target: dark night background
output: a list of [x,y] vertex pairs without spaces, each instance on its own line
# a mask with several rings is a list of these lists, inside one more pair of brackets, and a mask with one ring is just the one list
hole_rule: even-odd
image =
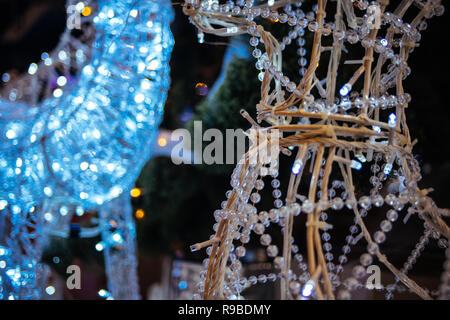
[[[188,245],[207,239],[211,233],[214,221],[212,214],[225,198],[225,192],[229,187],[229,177],[232,167],[210,169],[193,166],[174,167],[167,158],[153,158],[147,165],[136,184],[145,192],[141,198],[133,201],[135,208],[145,208],[146,218],[137,221],[139,256],[139,272],[142,295],[145,296],[148,285],[157,281],[161,273],[163,256],[199,261],[205,257],[204,250],[194,254],[189,253]],[[448,11],[442,16],[428,20],[428,28],[422,34],[422,40],[407,62],[413,71],[404,84],[405,92],[411,93],[412,99],[407,111],[407,120],[413,140],[418,139],[414,152],[421,164],[423,179],[420,187],[431,187],[435,190],[431,195],[440,208],[450,208],[449,186],[450,176],[450,139],[449,64],[447,47],[450,20]],[[162,128],[172,130],[183,126],[184,122],[180,115],[193,113],[195,118],[200,118],[212,125],[222,124],[228,120],[232,122],[231,126],[248,128],[246,121],[241,121],[238,111],[242,106],[235,106],[235,112],[220,110],[218,115],[209,115],[202,97],[194,87],[199,81],[211,88],[221,69],[223,55],[226,49],[222,39],[206,35],[206,43],[199,45],[195,28],[183,14],[179,5],[174,5],[176,16],[172,26],[175,42],[171,63],[172,84],[167,101]],[[56,45],[65,26],[65,0],[0,0],[0,74],[12,69],[24,73],[30,63],[38,60],[43,51],[51,51]],[[74,240],[53,249],[57,252],[71,251],[68,262],[80,262],[90,271],[90,278],[82,280],[91,288],[73,298],[96,298],[96,287],[105,284],[100,254],[85,252],[92,244],[88,241]],[[386,249],[387,254],[397,266],[401,266],[423,230],[416,222],[405,226],[399,222],[390,233]],[[418,263],[414,271],[418,277],[435,286],[440,275],[430,274],[429,269],[442,270],[442,251],[433,242],[425,251],[422,263]],[[238,82],[242,74],[230,80],[232,92],[238,95],[256,83],[252,82],[243,87]],[[342,233],[338,238],[344,238],[348,228],[347,223],[344,228],[335,230]],[[190,181],[188,186],[180,184],[176,181]],[[418,234],[417,238],[410,238],[410,234]],[[239,69],[244,75],[248,68]],[[257,96],[241,99],[250,101]],[[252,65],[255,79],[257,73]]]

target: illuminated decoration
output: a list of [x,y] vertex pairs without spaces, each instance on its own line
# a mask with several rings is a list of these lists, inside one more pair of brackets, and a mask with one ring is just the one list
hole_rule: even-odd
[[[2,148],[0,160],[0,247],[5,267],[0,269],[1,288],[0,297],[4,299],[35,299],[41,297],[43,287],[38,286],[40,253],[47,237],[39,232],[45,223],[47,233],[53,231],[48,225],[71,216],[59,213],[56,220],[55,210],[44,212],[42,204],[62,197],[80,204],[75,214],[82,215],[84,210],[100,208],[101,216],[123,221],[125,228],[111,237],[122,244],[121,257],[129,253],[130,259],[134,259],[134,234],[131,230],[131,211],[126,208],[127,217],[108,205],[108,201],[128,193],[141,168],[150,156],[151,144],[156,138],[169,83],[169,62],[173,39],[169,26],[174,14],[168,1],[120,0],[99,0],[86,3],[78,9],[83,15],[81,28],[86,38],[74,38],[69,27],[63,34],[54,52],[41,54],[42,61],[30,64],[26,75],[14,80],[9,73],[2,75],[3,85],[0,103],[0,141]],[[114,266],[107,265],[116,259],[110,250],[107,230],[100,230],[103,237],[108,274],[115,274]],[[129,278],[115,277],[109,280],[112,287],[131,286]],[[87,30],[95,30],[95,39],[89,39]],[[101,220],[100,225],[106,228],[106,221]],[[68,1],[67,6],[76,4],[76,1]],[[85,9],[89,7],[93,11],[89,14]],[[110,289],[113,296],[118,289]],[[57,230],[63,226],[53,225]],[[112,214],[105,213],[108,207]],[[119,292],[118,297],[125,297]]]
[[[221,4],[217,1],[185,0],[183,11],[201,33],[227,37],[247,33],[257,71],[255,75],[261,82],[261,98],[256,107],[256,122],[246,112],[241,112],[258,132],[280,132],[279,138],[259,140],[240,161],[231,175],[231,190],[226,192],[226,199],[215,213],[214,233],[209,240],[192,245],[192,251],[207,247],[196,299],[240,299],[247,288],[270,281],[279,281],[280,297],[284,299],[351,299],[354,291],[366,289],[367,271],[373,263],[382,265],[394,275],[394,283],[382,287],[388,300],[408,289],[422,299],[449,299],[450,257],[448,246],[450,230],[444,219],[450,215],[449,210],[438,208],[428,195],[428,190],[417,187],[421,178],[419,165],[412,153],[413,144],[406,122],[405,110],[411,98],[404,90],[403,80],[412,72],[407,62],[409,55],[418,45],[429,18],[442,15],[445,10],[440,1],[355,1],[351,0],[271,1],[235,0]],[[413,214],[423,226],[423,234],[401,269],[394,266],[383,253],[385,241],[402,212],[406,213],[403,223]],[[431,291],[414,282],[409,273],[431,239],[443,249],[447,248],[441,287]],[[246,254],[246,245],[255,234],[277,272],[249,277],[243,276],[242,261]],[[254,158],[255,149],[276,145],[293,163],[285,198],[280,189],[278,154],[271,154],[270,163]],[[341,209],[353,215],[343,248],[332,248],[339,240],[334,241],[331,221],[342,220]],[[283,70],[283,51],[289,46],[295,46],[299,55],[298,76],[287,76],[288,70]],[[349,254],[357,242],[365,242],[366,249],[349,272],[344,274]],[[304,225],[306,237],[305,245],[293,237],[294,219],[301,214],[305,217],[294,225]],[[272,186],[273,206],[263,208],[260,193],[266,184]],[[266,21],[287,25],[279,30],[289,30],[280,39],[265,29]],[[366,217],[371,209],[373,215],[382,214],[374,232],[368,230]],[[282,246],[277,245],[266,229],[281,226]],[[364,170],[371,172],[367,187],[352,182]],[[355,52],[364,52],[360,60],[346,60],[344,53],[356,48]],[[306,47],[305,32],[312,35],[312,43]],[[347,65],[356,65],[350,78],[343,69],[352,70]],[[374,27],[373,20],[380,20],[379,27]],[[413,18],[410,23],[402,20],[407,17]]]

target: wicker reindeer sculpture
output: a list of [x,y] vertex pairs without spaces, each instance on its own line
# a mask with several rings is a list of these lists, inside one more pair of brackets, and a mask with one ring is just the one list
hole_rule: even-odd
[[[260,150],[253,145],[235,169],[231,178],[231,188],[222,207],[213,214],[217,222],[214,226],[215,233],[210,240],[193,245],[192,251],[207,247],[208,255],[195,298],[212,299],[231,299],[240,296],[243,290],[254,284],[280,279],[280,299],[351,299],[353,291],[366,286],[367,269],[376,259],[395,275],[395,283],[385,287],[387,299],[392,299],[395,290],[406,287],[423,299],[448,299],[449,249],[440,288],[432,293],[419,285],[407,275],[430,238],[437,239],[443,248],[448,247],[449,228],[444,220],[449,214],[448,210],[438,208],[427,195],[429,190],[419,189],[420,169],[412,153],[413,144],[406,121],[405,111],[411,98],[404,90],[403,81],[411,72],[407,63],[408,57],[421,39],[420,31],[426,28],[426,19],[442,15],[444,9],[439,1],[422,0],[382,1],[325,0],[311,1],[230,1],[221,4],[216,0],[187,0],[184,5],[184,12],[200,32],[221,36],[250,35],[250,43],[261,83],[261,100],[256,106],[257,120],[253,120],[246,111],[241,111],[261,138],[255,141],[268,146],[278,146],[278,150],[292,158],[292,171],[284,200],[279,189],[277,155],[272,154],[263,161],[251,161]],[[424,233],[401,270],[395,267],[382,252],[382,245],[402,209],[408,217],[414,214],[423,221]],[[246,254],[245,244],[249,242],[252,232],[257,235],[278,272],[243,278],[241,258]],[[338,260],[332,255],[331,224],[327,223],[328,215],[335,215],[340,210],[352,210],[354,222]],[[283,52],[288,45],[298,45],[300,82],[296,83],[284,74],[282,68]],[[267,212],[257,209],[264,176],[272,176],[274,207]],[[294,219],[301,214],[306,216],[306,254],[304,259],[292,235]],[[358,264],[353,265],[351,274],[344,279],[343,272],[351,246],[361,240],[367,241],[366,252],[361,255]],[[371,171],[369,193],[363,194],[355,187],[354,179],[366,165]],[[289,32],[280,42],[261,25],[266,21],[289,25]],[[385,213],[377,230],[370,233],[363,218],[374,208]],[[274,244],[266,228],[275,224],[282,226],[283,242],[281,248]],[[355,48],[363,53],[359,60],[342,60],[343,52]],[[340,71],[349,65],[355,70],[348,79],[340,79],[346,74]],[[313,33],[312,45],[306,49],[305,34]],[[328,66],[324,75],[317,71],[319,64]],[[308,192],[299,192],[302,185],[310,186]],[[409,23],[402,21],[407,17],[414,17]],[[278,135],[268,134],[278,130]]]

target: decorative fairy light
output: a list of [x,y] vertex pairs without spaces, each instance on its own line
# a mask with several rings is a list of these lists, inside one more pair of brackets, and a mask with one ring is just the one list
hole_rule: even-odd
[[361,170],[362,166],[361,162],[360,162],[356,160],[352,160],[350,166],[352,169]]
[[372,129],[379,134],[380,132],[381,134],[381,128],[378,126],[372,126]]
[[389,120],[388,122],[389,126],[393,128],[394,127],[396,127],[397,123],[397,118],[395,114],[393,113],[392,112],[389,116]]
[[314,281],[310,280],[308,280],[308,281],[304,286],[302,290],[302,296],[306,297],[310,297],[314,291],[315,285]]
[[296,160],[294,163],[293,167],[292,168],[292,173],[296,175],[298,175],[300,172],[303,166],[303,162],[300,160]]
[[341,96],[347,96],[350,92],[352,88],[351,84],[348,83],[346,84],[341,88],[339,92]]
[[383,170],[384,174],[389,175],[392,169],[392,164],[390,163],[386,163],[386,164]]

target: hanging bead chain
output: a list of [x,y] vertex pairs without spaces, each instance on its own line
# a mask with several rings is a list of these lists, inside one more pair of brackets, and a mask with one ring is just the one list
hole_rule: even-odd
[[449,284],[450,278],[450,248],[447,248],[445,252],[446,256],[446,260],[444,262],[444,269],[441,280],[442,281],[439,289],[440,293],[439,299],[442,300],[449,300],[450,298],[450,288]]
[[[374,243],[373,241],[367,245],[367,253],[362,254],[360,257],[360,265],[355,266],[352,271],[353,277],[347,278],[344,282],[346,289],[340,291],[338,295],[339,299],[350,299],[351,297],[350,291],[360,288],[363,286],[358,280],[363,278],[366,273],[365,267],[369,266],[373,260],[373,256],[375,256],[379,250],[378,245],[383,243],[386,239],[386,234],[392,230],[392,223],[398,219],[398,212],[393,209],[389,209],[386,214],[386,219],[380,223],[380,230],[376,231],[373,236]],[[399,203],[398,199],[389,198],[386,202],[389,205],[394,206]],[[409,263],[407,268],[401,271],[406,271],[410,269]],[[423,251],[423,248],[419,249]]]
[[[404,264],[402,269],[400,271],[406,275],[411,270],[413,266],[424,250],[426,245],[429,241],[429,237],[431,236],[432,231],[427,227],[423,235],[422,235],[419,241],[416,245],[414,250],[411,253],[407,260]],[[395,283],[390,285],[386,286],[387,291],[386,296],[386,300],[390,300],[394,298],[393,292],[398,286],[401,279],[395,278]]]
[[[348,259],[347,255],[351,252],[351,246],[357,243],[362,236],[362,233],[355,237],[354,235],[359,231],[358,223],[358,219],[354,218],[353,223],[349,228],[350,234],[345,237],[346,244],[342,248],[343,253],[339,258],[339,264],[336,269],[338,273],[342,273],[344,269],[343,270],[343,265],[347,263]],[[377,163],[382,157],[378,154],[374,156],[374,164],[372,164],[371,169],[373,175],[370,179],[371,184],[375,186],[373,188],[369,194],[378,194],[377,190],[383,187],[379,178],[375,175],[380,169]],[[367,197],[360,198],[360,203],[363,207],[359,213],[362,218],[367,216],[370,205]],[[383,199],[376,196],[374,203],[376,200],[377,207],[381,206]],[[347,206],[350,210],[352,207],[352,202],[349,202]],[[343,197],[347,197],[346,191]]]

